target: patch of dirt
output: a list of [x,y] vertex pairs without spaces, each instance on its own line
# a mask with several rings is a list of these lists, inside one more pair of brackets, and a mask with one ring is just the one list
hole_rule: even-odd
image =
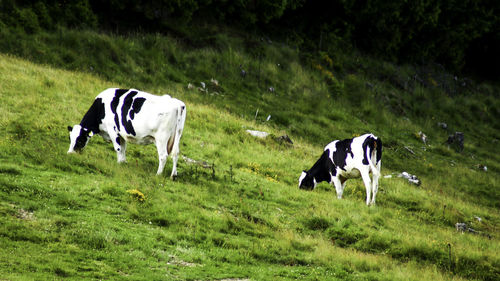
[[188,267],[193,267],[200,266],[200,264],[198,264],[187,262],[180,260],[176,259],[175,257],[171,256],[171,260],[168,262],[167,263],[168,265],[172,265]]
[[33,220],[34,218],[34,213],[29,211],[27,211],[21,208],[22,209],[18,209],[16,213],[16,217],[25,220]]

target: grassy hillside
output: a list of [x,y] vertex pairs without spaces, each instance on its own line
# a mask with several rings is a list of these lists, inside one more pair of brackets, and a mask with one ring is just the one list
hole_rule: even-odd
[[[10,280],[50,279],[217,280],[231,278],[257,280],[497,280],[500,275],[500,188],[500,158],[496,152],[500,135],[497,87],[474,84],[474,89],[446,87],[446,80],[420,74],[425,81],[436,81],[435,87],[413,79],[416,69],[408,66],[396,66],[358,55],[318,58],[312,66],[303,64],[294,50],[279,43],[271,44],[229,33],[213,30],[207,34],[182,40],[154,35],[132,35],[128,38],[89,32],[62,31],[58,34],[17,35],[2,31],[0,72],[0,278]],[[182,156],[215,164],[213,171],[179,160],[179,179],[173,183],[168,177],[171,166],[170,159],[164,176],[156,177],[157,159],[155,146],[129,145],[127,153],[128,163],[119,165],[111,145],[96,136],[82,154],[67,156],[68,140],[67,125],[77,124],[98,93],[108,87],[133,87],[157,94],[168,93],[186,102],[188,113],[181,149]],[[419,188],[396,176],[381,179],[377,205],[369,208],[364,205],[364,188],[360,179],[348,181],[343,200],[337,200],[334,188],[322,183],[313,193],[297,189],[297,180],[302,170],[310,168],[327,142],[368,132],[381,136],[384,143],[382,175],[395,175],[403,171],[415,174],[423,181]],[[246,134],[245,129],[264,130],[276,136],[290,135],[294,145],[282,144],[272,138],[261,140]],[[465,150],[460,153],[444,144],[449,132],[465,131]],[[464,222],[480,234],[456,232],[456,222]],[[427,146],[416,135],[421,130],[429,137]],[[436,122],[448,122],[449,131],[437,127]],[[201,80],[208,85],[206,91],[198,90]],[[218,79],[218,86],[210,82],[211,78]],[[487,166],[487,171],[479,169],[478,164]],[[241,77],[241,67],[248,73]]]

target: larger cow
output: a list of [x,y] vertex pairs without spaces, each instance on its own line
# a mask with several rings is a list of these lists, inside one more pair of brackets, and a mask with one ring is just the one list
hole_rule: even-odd
[[[376,195],[378,190],[378,181],[380,176],[382,149],[382,144],[381,140],[372,134],[366,134],[361,136],[350,139],[340,140],[336,140],[330,143],[324,148],[324,152],[311,169],[307,171],[303,171],[299,179],[299,188],[310,190],[314,189],[319,182],[326,181],[334,185],[339,199],[341,198],[347,179],[361,176],[363,180],[366,190],[366,205],[375,204]],[[369,173],[372,173],[372,179],[370,179]]]
[[118,162],[127,161],[125,157],[127,142],[146,145],[155,142],[157,148],[159,159],[158,175],[162,174],[168,155],[172,156],[173,164],[171,179],[177,175],[176,167],[179,153],[179,143],[183,131],[186,115],[186,107],[183,102],[168,95],[158,96],[133,89],[123,89],[111,88],[102,92],[95,98],[94,102],[79,124],[73,127],[67,126],[70,133],[70,144],[68,153],[79,152],[84,148],[93,134],[100,134],[106,141],[111,141],[117,154]]

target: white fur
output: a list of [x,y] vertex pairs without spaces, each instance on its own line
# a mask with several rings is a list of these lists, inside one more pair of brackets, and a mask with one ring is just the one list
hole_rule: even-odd
[[79,135],[81,128],[81,126],[79,125],[75,125],[71,131],[70,134],[70,144],[69,148],[67,152],[68,154],[71,153],[75,153],[75,152],[74,148],[76,144],[76,140]]
[[299,189],[302,182],[302,180],[306,177],[307,173],[303,171],[300,177],[299,178],[298,185],[299,183]]

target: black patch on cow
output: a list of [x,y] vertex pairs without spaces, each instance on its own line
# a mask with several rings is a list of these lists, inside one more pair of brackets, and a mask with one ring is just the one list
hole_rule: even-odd
[[313,181],[313,177],[317,183],[325,181],[331,182],[331,178],[330,173],[335,173],[335,167],[330,158],[329,159],[330,150],[328,149],[323,152],[323,153],[310,170],[306,172],[307,174],[303,181],[303,185],[306,187],[310,187],[314,186]]
[[370,148],[370,144],[374,142],[373,138],[369,137],[367,137],[364,141],[362,145],[363,157],[362,163],[365,165],[367,165],[369,164],[368,159],[369,155],[368,157],[367,153],[368,155],[367,150],[369,146]]
[[309,172],[305,171],[306,175],[302,180],[300,183],[299,188],[301,189],[312,190],[314,187],[314,177]]
[[89,131],[84,129],[85,128],[81,128],[79,134],[79,135],[76,139],[75,145],[74,148],[75,151],[81,151],[85,146],[87,142],[89,135],[88,136]]
[[365,140],[362,145],[363,155],[364,153],[362,163],[366,165],[368,165],[369,164],[368,159],[369,155],[368,150],[372,151],[376,150],[376,160],[378,163],[381,159],[382,155],[382,142],[379,138],[375,138],[371,136],[370,136],[365,139]]
[[120,137],[117,137],[116,139],[116,143],[119,145],[121,145]]
[[376,148],[377,152],[376,155],[377,159],[377,163],[381,160],[382,154],[382,142],[380,138],[377,138],[376,141]]
[[332,156],[333,160],[335,166],[340,168],[345,171],[346,161],[348,154],[351,154],[352,159],[354,156],[351,147],[353,139],[344,139],[346,140],[338,141],[336,143],[336,151],[334,151]]
[[127,133],[135,136],[136,134],[131,121],[126,119],[129,111],[132,106],[133,99],[136,94],[137,96],[138,91],[130,91],[124,99],[123,104],[121,110],[121,118],[122,124],[125,129]]
[[132,109],[130,111],[129,115],[131,120],[133,120],[135,116],[135,114],[139,113],[143,105],[146,100],[145,98],[141,98],[137,97],[139,98],[135,98],[132,105]]
[[118,89],[115,91],[115,95],[111,103],[111,108],[112,112],[114,115],[114,120],[118,131],[120,130],[119,117],[117,113],[117,109],[121,96],[125,94],[125,93],[129,91],[128,89]]
[[99,133],[100,132],[99,127],[105,115],[105,108],[104,103],[103,103],[101,98],[95,98],[94,102],[87,112],[84,116],[80,124],[82,128],[86,128],[90,130],[95,133]]

